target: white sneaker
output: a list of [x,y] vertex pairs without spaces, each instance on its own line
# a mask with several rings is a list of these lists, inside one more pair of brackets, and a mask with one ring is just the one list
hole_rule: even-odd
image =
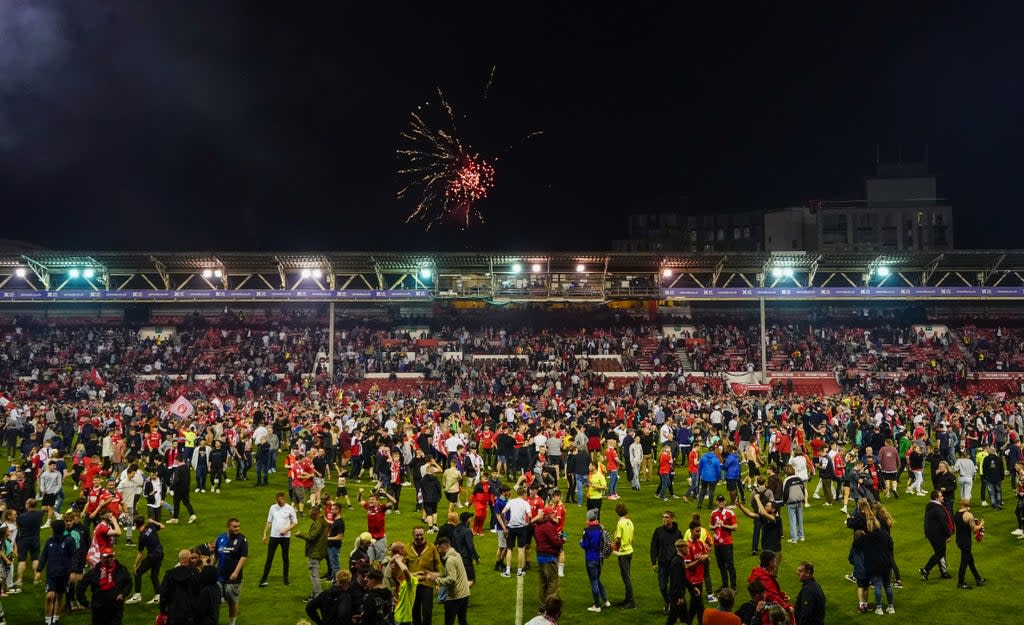
[[601,607],[597,606],[591,606],[586,609],[591,612],[597,613],[601,612]]
[[890,614],[894,614],[895,612],[894,606],[890,605],[886,608],[886,613]]
[[125,604],[133,604],[141,602],[142,598],[141,593],[134,593],[130,598],[125,601]]
[[217,488],[216,491],[216,493],[221,493],[221,489],[219,488]]
[[199,493],[206,493],[206,490],[204,489],[200,489]]
[[611,607],[611,602],[606,600],[603,605],[603,607],[607,608]]
[[188,523],[191,524],[195,522],[197,518],[198,517],[194,514],[192,514],[189,519]]
[[225,479],[225,483],[231,483],[232,481],[231,479],[227,478]]
[[884,615],[884,611],[882,607],[880,605],[876,608],[875,613],[875,614],[880,615]]
[[707,602],[710,603],[715,603],[718,601],[714,594],[708,594],[707,597]]
[[160,600],[160,596],[158,593],[157,595],[153,595],[155,596],[146,604],[152,605],[159,604]]
[[1011,532],[1012,535],[1017,536],[1024,536],[1024,530],[1020,529],[1016,529]]
[[179,523],[179,519],[175,518],[172,518],[167,521],[167,524],[175,524]]
[[50,521],[48,521],[39,527],[41,528],[39,529],[46,529],[51,527]]
[[199,487],[198,489],[197,487],[194,492],[197,493],[201,492],[200,491]]
[[981,503],[982,507],[986,507],[989,505],[987,501],[983,500],[982,501]]
[[816,492],[813,496],[814,499],[821,499],[821,495],[817,493]]

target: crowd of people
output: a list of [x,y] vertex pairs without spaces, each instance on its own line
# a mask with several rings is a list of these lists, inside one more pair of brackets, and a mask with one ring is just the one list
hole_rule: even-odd
[[[288,585],[291,538],[302,540],[310,588],[305,610],[314,624],[428,623],[437,598],[442,599],[445,625],[467,623],[475,580],[491,565],[480,566],[479,537],[495,533],[494,576],[537,576],[538,623],[558,621],[563,575],[587,576],[596,613],[613,607],[603,580],[605,563],[614,556],[625,593],[617,608],[633,610],[634,525],[620,489],[649,489],[664,501],[696,502],[697,512],[685,520],[668,508],[652,533],[650,554],[667,622],[779,623],[824,623],[825,600],[810,561],[799,565],[800,593],[783,593],[778,568],[784,543],[805,542],[804,509],[815,499],[839,506],[852,533],[848,558],[860,612],[894,613],[893,588],[903,584],[886,499],[905,495],[926,497],[924,537],[935,553],[917,574],[951,576],[946,560],[947,538],[960,550],[959,587],[984,584],[970,548],[986,527],[971,505],[1003,510],[1002,485],[1008,480],[1017,493],[1017,538],[1024,538],[1024,406],[1006,398],[965,397],[951,389],[928,385],[909,393],[863,385],[834,396],[739,396],[706,388],[700,393],[671,373],[618,383],[593,370],[537,370],[532,359],[495,360],[485,365],[439,360],[436,385],[422,380],[407,388],[312,381],[282,367],[305,353],[303,367],[317,361],[322,347],[312,334],[282,330],[266,333],[209,328],[140,350],[97,329],[80,328],[53,341],[78,340],[81,346],[60,354],[27,338],[6,342],[4,372],[22,374],[24,363],[62,364],[75,392],[47,394],[43,378],[31,385],[3,379],[3,441],[11,466],[0,485],[4,510],[0,533],[0,588],[15,601],[27,574],[46,583],[45,623],[53,625],[65,611],[90,610],[95,623],[119,623],[126,605],[144,602],[147,586],[168,623],[219,624],[224,602],[229,625],[238,619],[250,546],[236,515],[221,512],[224,533],[202,545],[175,545],[177,565],[165,571],[162,530],[215,512],[193,505],[191,496],[239,488],[255,473],[255,485],[280,484],[261,534],[268,553],[256,587],[271,585],[277,552],[282,552],[281,582]],[[222,378],[202,385],[184,379],[153,388],[122,371],[124,383],[102,377],[82,352],[105,355],[105,365],[175,363],[176,354],[198,354],[229,344],[239,347]],[[611,350],[647,330],[583,333],[569,341],[496,333],[502,350],[514,346],[557,359],[581,349]],[[732,532],[750,522],[757,564],[739,587]],[[576,550],[566,542],[565,506],[579,506],[588,523]],[[419,515],[409,542],[386,532],[388,514]],[[119,562],[113,548],[118,541],[139,548],[132,564]],[[354,329],[342,336],[366,348],[373,332]],[[359,507],[366,513],[364,526],[347,511]],[[191,402],[184,414],[176,408],[178,394]]]

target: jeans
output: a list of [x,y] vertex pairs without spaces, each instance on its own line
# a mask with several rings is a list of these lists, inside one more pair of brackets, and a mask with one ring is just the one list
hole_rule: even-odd
[[577,503],[581,505],[584,501],[584,492],[586,487],[588,486],[589,478],[587,474],[576,474],[576,484],[577,494],[576,492]]
[[754,519],[752,524],[753,526],[753,533],[752,552],[758,552],[759,550],[760,539],[762,530],[762,522],[759,516],[758,518]]
[[668,498],[670,481],[671,474],[664,474],[659,476],[660,480],[659,487],[657,492],[657,496],[664,498]]
[[712,509],[714,506],[715,488],[718,482],[710,482],[701,480],[700,485],[700,493],[698,499],[698,510],[701,506],[701,503],[706,495],[709,507],[707,508]]
[[460,625],[467,625],[467,612],[469,596],[459,599],[449,599],[444,602],[444,619],[445,625],[453,625],[457,617]]
[[670,570],[668,565],[658,564],[657,572],[658,584],[659,590],[664,601],[668,603],[670,600],[668,593],[670,574]]
[[602,606],[607,600],[607,596],[605,588],[600,580],[602,564],[602,560],[586,561],[586,569],[590,584],[595,606]]
[[206,482],[208,471],[206,467],[201,464],[196,470],[196,487],[202,490],[206,490]]
[[289,572],[289,554],[290,538],[286,537],[270,537],[267,548],[267,556],[261,581],[266,581],[268,577],[278,545],[281,548],[283,561],[283,579],[287,584]]
[[790,534],[791,540],[795,541],[804,538],[803,515],[804,501],[786,503],[788,513],[790,529]]
[[326,552],[329,570],[329,574],[332,580],[340,569],[340,547],[329,546]]
[[888,575],[887,574],[884,578],[880,576],[871,576],[871,583],[874,587],[874,591],[876,600],[876,606],[881,607],[881,599],[883,586],[885,591],[887,601],[889,606],[893,606],[893,587]]
[[321,588],[320,559],[312,558],[307,558],[307,564],[311,585],[312,593],[314,596],[320,594]]
[[970,500],[973,483],[973,479],[971,478],[959,477],[957,481],[960,498]]
[[617,493],[618,473],[617,469],[609,472],[607,477],[608,495],[616,495]]
[[624,603],[634,603],[633,588],[631,577],[631,566],[632,554],[618,555],[618,563],[621,577],[625,590],[625,594]]
[[634,488],[639,489],[640,487],[640,478],[641,464],[631,464],[633,476],[632,477],[631,484]]
[[690,487],[684,495],[684,497],[690,497],[699,498],[699,481],[698,474],[694,472],[689,474],[690,476]]
[[1000,485],[999,483],[995,483],[985,480],[983,482],[990,506],[1002,506],[1003,503]]

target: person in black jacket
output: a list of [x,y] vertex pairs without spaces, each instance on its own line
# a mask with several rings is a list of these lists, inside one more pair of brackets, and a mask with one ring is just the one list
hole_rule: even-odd
[[424,474],[420,480],[420,488],[422,499],[423,517],[423,521],[431,531],[436,532],[438,529],[436,522],[437,510],[438,503],[441,498],[441,485],[435,474],[441,469],[434,459],[429,459],[424,467]]
[[814,564],[804,561],[798,566],[798,576],[802,584],[794,605],[796,625],[825,625],[826,599],[820,586],[814,578]]
[[[694,587],[688,581],[686,575],[687,544],[681,537],[673,545],[673,555],[669,563],[669,580],[667,592],[668,598],[666,608],[668,615],[665,625],[673,625],[677,620],[687,622],[688,614],[686,600],[687,591],[693,591]],[[699,601],[699,589],[696,589],[697,595],[696,601]]]
[[203,565],[203,556],[193,550],[192,555],[192,565],[202,565],[198,575],[199,593],[194,606],[194,625],[218,625],[220,605],[222,598],[222,593],[217,582],[218,573],[216,565],[208,563]]
[[67,591],[75,555],[75,546],[73,538],[65,532],[65,523],[62,519],[51,522],[52,536],[48,539],[41,552],[36,571],[41,572],[46,569],[46,597],[45,608],[47,617],[54,617],[58,615],[62,597]]
[[473,517],[475,513],[466,511],[459,514],[459,522],[453,530],[451,543],[453,547],[462,557],[468,581],[471,587],[475,582],[475,568],[474,563],[479,563],[479,556],[475,548],[472,530],[467,522]]
[[1003,510],[1003,501],[1001,491],[1001,484],[1005,476],[1005,467],[1002,456],[994,446],[988,446],[988,453],[982,462],[981,468],[983,489],[982,496],[982,504],[986,503],[985,499],[988,498],[988,504],[997,510]]
[[[657,572],[659,589],[665,603],[665,610],[669,610],[670,597],[669,590],[670,564],[676,553],[675,541],[682,539],[682,534],[675,520],[675,513],[667,509],[662,515],[663,524],[654,530],[650,545],[650,558],[652,569]],[[680,614],[685,614],[685,610]]]
[[356,584],[352,583],[352,573],[347,570],[340,570],[335,576],[335,582],[333,586],[306,603],[306,615],[317,625],[352,625],[354,616],[359,614],[363,603],[362,589]]
[[160,605],[160,611],[168,616],[167,625],[193,625],[196,606],[199,596],[199,578],[198,573],[192,565],[192,552],[186,549],[178,552],[178,565],[171,569],[165,574],[161,584]]
[[924,528],[925,536],[933,548],[933,554],[926,565],[918,570],[923,580],[927,582],[930,571],[934,566],[938,565],[940,569],[942,578],[950,578],[946,564],[946,544],[953,532],[953,521],[952,516],[946,508],[943,501],[944,493],[939,490],[933,490],[931,494],[931,500],[926,506],[924,521]]
[[100,562],[85,573],[78,585],[78,591],[81,602],[87,589],[91,589],[91,612],[93,625],[122,625],[125,599],[129,597],[132,587],[132,578],[127,568],[116,560],[113,549],[108,547],[102,549]]
[[191,478],[190,473],[191,465],[187,463],[179,461],[172,470],[170,487],[173,492],[173,517],[167,521],[171,524],[179,523],[179,517],[180,507],[183,503],[190,515],[189,524],[194,523],[197,518],[190,502]]

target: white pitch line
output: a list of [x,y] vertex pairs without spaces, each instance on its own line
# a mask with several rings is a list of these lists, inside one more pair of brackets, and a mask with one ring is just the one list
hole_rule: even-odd
[[525,576],[521,575],[517,577],[516,603],[515,614],[515,625],[523,625],[523,603],[524,581]]

